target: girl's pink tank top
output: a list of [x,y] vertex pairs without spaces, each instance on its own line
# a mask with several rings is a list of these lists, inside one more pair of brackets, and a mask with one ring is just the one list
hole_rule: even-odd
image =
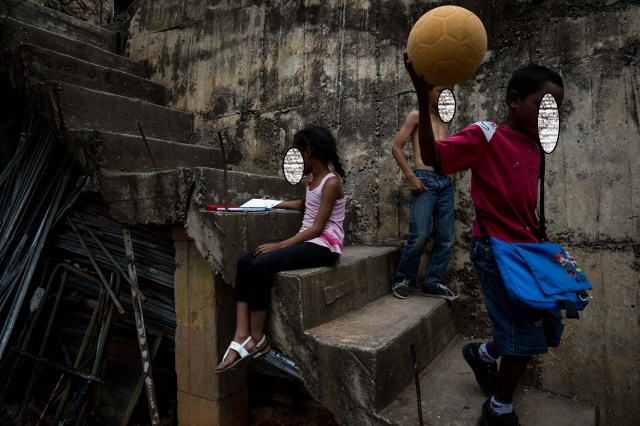
[[[332,252],[341,254],[344,240],[344,233],[343,224],[345,215],[346,197],[344,197],[335,201],[332,212],[322,233],[320,236],[307,241],[316,244],[329,248]],[[309,190],[310,180],[306,182],[306,188],[305,211],[301,228],[299,233],[312,226],[318,213],[322,198],[322,193],[323,187],[327,179],[335,175],[333,172],[326,175],[314,190]]]

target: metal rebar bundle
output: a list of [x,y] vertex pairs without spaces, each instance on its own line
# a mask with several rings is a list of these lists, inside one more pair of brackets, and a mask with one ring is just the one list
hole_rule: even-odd
[[72,158],[65,150],[59,149],[59,144],[55,136],[34,113],[27,113],[25,118],[17,152],[0,176],[0,324],[0,359],[4,354],[27,293],[48,233],[55,222],[87,186],[88,177],[81,178],[75,185],[71,184],[73,164]]

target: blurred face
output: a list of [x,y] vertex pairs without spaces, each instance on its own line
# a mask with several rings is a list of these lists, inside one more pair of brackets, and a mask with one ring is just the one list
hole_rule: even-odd
[[514,129],[522,132],[537,140],[539,139],[538,132],[538,113],[542,99],[545,94],[549,93],[555,98],[558,108],[561,106],[564,95],[564,90],[555,84],[547,81],[541,86],[539,90],[526,96],[523,100],[516,91],[510,92],[508,96],[508,103],[510,110],[510,114],[509,125]]

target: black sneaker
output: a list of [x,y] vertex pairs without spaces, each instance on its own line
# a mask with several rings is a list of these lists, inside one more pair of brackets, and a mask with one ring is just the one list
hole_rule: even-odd
[[459,296],[455,291],[442,284],[437,284],[430,286],[423,286],[421,292],[423,296],[431,297],[442,298],[452,301],[458,298]]
[[490,408],[490,398],[482,405],[482,411],[483,421],[482,425],[487,426],[520,426],[519,419],[515,411],[506,414],[498,415],[492,412]]
[[392,291],[395,297],[402,299],[405,299],[411,296],[411,289],[409,280],[404,279],[392,285]]
[[471,343],[465,345],[462,350],[463,355],[465,360],[472,369],[478,384],[486,396],[490,397],[494,394],[496,385],[497,373],[498,373],[497,362],[488,363],[479,358],[478,349],[481,343]]

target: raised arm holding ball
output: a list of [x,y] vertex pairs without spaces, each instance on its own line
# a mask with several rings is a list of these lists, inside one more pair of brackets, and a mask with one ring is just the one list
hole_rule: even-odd
[[[423,162],[442,174],[471,169],[471,194],[476,211],[472,234],[470,257],[482,287],[486,308],[493,325],[493,341],[467,344],[463,349],[463,356],[473,371],[480,387],[489,398],[482,407],[484,425],[518,426],[519,420],[513,408],[513,395],[531,357],[542,354],[559,345],[564,326],[561,310],[528,310],[517,307],[506,295],[504,285],[491,251],[490,241],[480,228],[478,222],[479,215],[489,236],[512,242],[538,242],[537,194],[541,155],[537,125],[538,111],[543,95],[551,93],[560,107],[564,96],[563,80],[557,73],[543,66],[529,65],[517,70],[507,85],[506,99],[508,114],[504,122],[480,121],[443,140],[435,141],[432,125],[428,118],[430,87],[416,72],[409,58],[405,54],[405,65],[415,89],[421,114],[419,120],[419,141]],[[497,358],[501,359],[498,369]]]

